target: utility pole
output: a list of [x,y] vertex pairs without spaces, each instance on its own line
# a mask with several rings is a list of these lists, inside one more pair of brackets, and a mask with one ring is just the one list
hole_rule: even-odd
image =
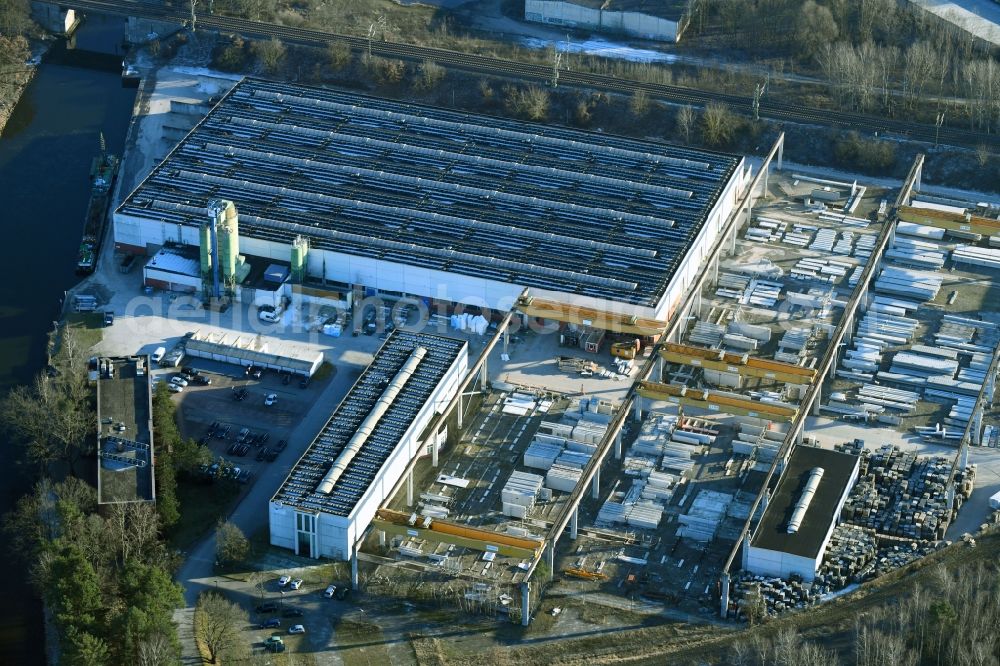
[[939,131],[943,123],[945,115],[944,111],[937,114],[935,122],[935,149],[938,145]]
[[562,59],[563,53],[555,49],[554,53],[553,64],[553,68],[552,79],[551,84],[553,88],[557,87],[558,83],[559,73],[559,68]]
[[192,34],[196,33],[195,32],[196,26],[196,7],[198,3],[198,0],[189,0],[189,3],[191,15],[190,25]]
[[769,81],[769,72],[764,83],[755,85],[752,107],[754,121],[759,121],[759,113],[760,101],[764,94],[766,93]]
[[382,33],[382,40],[385,41],[385,39],[387,28],[386,20],[384,15],[379,15],[375,21],[370,25],[368,33],[368,55],[370,59],[372,55],[372,41],[377,29],[381,29]]

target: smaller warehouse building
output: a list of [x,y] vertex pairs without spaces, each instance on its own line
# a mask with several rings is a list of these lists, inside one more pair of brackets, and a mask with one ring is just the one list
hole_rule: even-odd
[[825,551],[844,504],[858,477],[860,457],[815,447],[797,446],[791,454],[780,480],[748,547],[744,543],[743,568],[757,575],[787,578],[796,574],[806,581],[812,581],[822,562]]
[[270,544],[292,550],[300,556],[349,560],[357,543],[411,461],[427,449],[420,438],[438,411],[442,411],[455,394],[468,369],[468,343],[442,336],[396,330],[391,334],[275,494],[269,505]]
[[185,345],[185,355],[237,365],[244,367],[251,366],[308,377],[312,377],[323,363],[324,356],[321,352],[309,350],[291,345],[275,339],[269,339],[262,336],[244,336],[219,333],[207,333],[196,331],[187,338]]
[[624,34],[641,38],[677,43],[689,20],[687,12],[691,0],[525,0],[525,20],[574,28]]
[[102,357],[96,360],[96,368],[92,368],[91,377],[95,382],[98,425],[98,461],[97,488],[99,505],[128,502],[155,502],[154,463],[152,429],[152,396],[149,369],[149,356],[138,356],[115,358]]

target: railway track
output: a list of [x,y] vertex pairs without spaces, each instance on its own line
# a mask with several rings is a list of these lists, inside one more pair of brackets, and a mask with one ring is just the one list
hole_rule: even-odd
[[[218,15],[204,15],[197,18],[197,27],[256,38],[277,38],[286,43],[312,47],[323,46],[334,40],[344,41],[356,50],[371,50],[373,55],[418,61],[431,60],[440,65],[471,72],[546,82],[551,79],[552,69],[548,64],[529,63],[475,54],[469,54],[437,48],[382,41],[303,28],[277,25]],[[763,118],[775,121],[853,129],[865,134],[896,135],[913,140],[971,147],[982,145],[1000,146],[1000,136],[943,126],[938,130],[932,125],[850,112],[821,109],[772,101],[765,98],[760,103],[759,114]],[[559,70],[559,85],[597,89],[626,94],[642,89],[652,98],[676,104],[703,106],[711,102],[720,102],[741,113],[751,113],[752,97],[701,90],[678,86],[643,82],[592,73]],[[190,18],[185,12],[153,3],[122,0],[73,0],[69,5],[75,8],[117,15],[182,22]]]

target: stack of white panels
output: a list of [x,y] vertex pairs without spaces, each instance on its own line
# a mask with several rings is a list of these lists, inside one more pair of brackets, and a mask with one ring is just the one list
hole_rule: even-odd
[[985,248],[969,245],[965,245],[959,244],[952,253],[952,259],[955,263],[960,264],[972,265],[984,268],[993,269],[1000,269],[1000,249]]
[[562,453],[563,449],[561,446],[533,441],[524,453],[523,460],[525,466],[531,468],[547,470],[551,467],[557,457]]
[[556,463],[548,470],[545,479],[545,484],[549,489],[565,492],[572,492],[582,476],[582,470],[576,467],[567,466]]
[[837,234],[833,229],[822,228],[817,231],[816,236],[809,248],[811,250],[828,253],[832,252],[836,240]]
[[945,230],[940,228],[927,226],[903,221],[899,221],[896,226],[896,233],[921,238],[940,240],[944,238]]
[[881,272],[874,285],[876,291],[925,301],[934,299],[937,295],[943,281],[942,276],[915,270],[896,267],[886,267]]

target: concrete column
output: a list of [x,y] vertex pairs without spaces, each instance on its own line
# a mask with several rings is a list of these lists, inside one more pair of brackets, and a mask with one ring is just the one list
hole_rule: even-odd
[[549,570],[549,580],[551,581],[554,577],[555,555],[556,541],[552,539],[546,549],[547,563]]
[[961,447],[960,454],[959,467],[962,471],[968,466],[969,462],[969,448],[967,445]]
[[702,304],[703,306],[702,297],[702,291],[703,290],[699,289],[696,295],[695,306],[695,315],[700,318],[702,314]]
[[[438,440],[440,433],[439,431],[435,431],[431,436],[431,448],[432,466],[436,468],[439,464]],[[458,426],[461,428],[461,425]]]
[[782,170],[783,157],[784,139],[785,138],[781,137],[778,149],[777,158],[777,168],[779,171]]
[[509,330],[509,325],[504,327],[503,332],[503,353],[508,355],[509,351],[509,341],[510,337]]
[[634,404],[634,416],[636,421],[640,421],[642,417],[642,401],[643,399],[641,395],[635,395],[633,400]]
[[463,423],[464,401],[464,397],[460,392],[458,397],[457,412],[457,426],[460,431],[463,427]]
[[358,561],[358,557],[357,550],[358,546],[356,543],[351,558],[351,580],[352,590],[357,591],[359,588]]
[[592,482],[592,496],[596,501],[599,497],[600,477],[600,467],[598,466],[595,471]]
[[713,286],[717,286],[719,281],[719,258],[717,254],[712,263],[713,278],[712,281]]
[[748,566],[750,540],[749,531],[744,537],[743,541],[742,552],[742,568],[747,570]]
[[622,445],[623,441],[622,432],[623,431],[619,430],[615,438],[615,457],[620,460],[622,458],[623,450],[622,452],[623,447]]
[[488,384],[488,378],[489,380],[488,371],[488,360],[484,360],[482,367],[481,365],[480,374],[480,380],[481,386],[485,388]]
[[[814,399],[813,399],[810,411],[813,416],[820,416],[820,408],[823,395],[823,382],[820,382]],[[835,369],[832,371],[835,372]]]
[[770,491],[766,489],[762,497],[761,506],[759,510],[762,514],[767,509],[770,499]]
[[530,620],[530,581],[526,581],[521,584],[522,598],[522,616],[521,620],[522,626],[528,627]]
[[385,547],[386,543],[386,534],[384,530],[378,530],[377,532],[378,538],[378,542],[380,547]]
[[412,470],[407,474],[406,481],[407,506],[412,506],[414,501],[413,495],[414,491],[413,486],[413,475]]
[[578,520],[579,506],[571,513],[570,526],[570,538],[574,540],[578,538]]
[[657,360],[656,367],[656,371],[657,381],[662,382],[663,380],[665,360],[662,356],[659,356]]
[[[981,407],[974,410],[972,417],[972,426],[970,429],[970,435],[971,443],[977,446],[981,444],[981,437],[983,426],[982,422],[983,416],[983,411]],[[967,451],[967,446],[962,448]]]
[[720,598],[720,616],[722,619],[726,619],[728,615],[729,592],[730,584],[730,578],[728,573],[723,573],[720,580],[721,595]]

